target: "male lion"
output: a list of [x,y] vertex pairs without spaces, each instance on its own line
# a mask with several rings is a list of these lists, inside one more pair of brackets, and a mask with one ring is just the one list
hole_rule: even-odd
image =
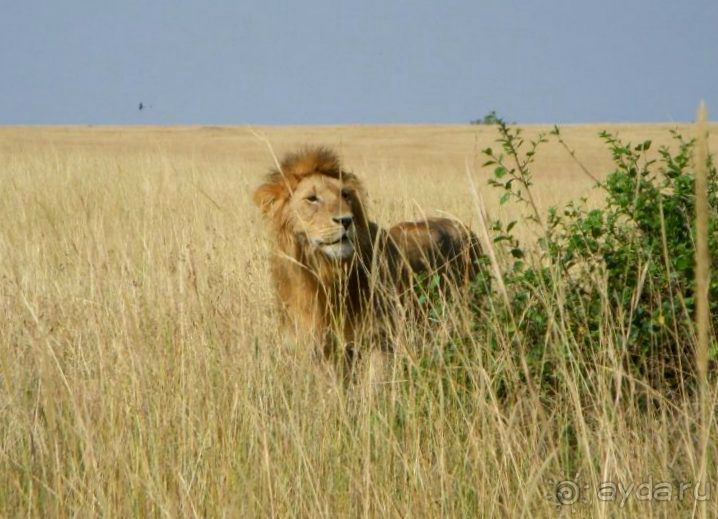
[[414,272],[437,273],[463,287],[476,273],[476,263],[480,250],[476,236],[459,223],[443,218],[400,223],[385,233],[367,218],[365,203],[366,193],[358,177],[343,169],[337,156],[328,149],[317,147],[286,155],[278,169],[273,169],[254,193],[253,200],[270,223],[276,249],[271,261],[271,272],[276,291],[283,310],[284,321],[298,333],[320,340],[325,356],[335,354],[336,339],[351,352],[360,332],[391,321],[390,310],[413,292],[410,283]]

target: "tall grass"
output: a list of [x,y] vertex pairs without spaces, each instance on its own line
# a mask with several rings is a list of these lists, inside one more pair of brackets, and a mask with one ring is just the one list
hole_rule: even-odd
[[[714,406],[710,401],[708,370],[710,342],[710,308],[709,303],[710,275],[709,226],[710,214],[709,193],[707,109],[702,101],[698,111],[695,161],[696,229],[696,325],[697,331],[696,354],[696,365],[698,377],[701,418],[701,439],[699,480],[707,480],[706,467],[709,455],[708,446]],[[703,502],[700,514],[705,517],[707,513]]]
[[[553,515],[558,511],[600,516],[689,515],[702,503],[693,496],[704,459],[707,475],[715,474],[716,433],[711,421],[705,450],[700,449],[700,403],[692,392],[663,394],[638,375],[626,371],[624,344],[617,340],[615,313],[607,298],[599,309],[600,345],[593,354],[576,344],[561,289],[533,294],[553,311],[543,340],[555,383],[547,394],[526,368],[533,345],[523,343],[507,324],[504,311],[492,303],[480,309],[481,322],[459,302],[441,306],[430,335],[411,325],[397,327],[396,348],[378,388],[361,380],[346,386],[302,344],[294,343],[279,331],[266,268],[268,247],[248,197],[262,171],[262,161],[218,161],[204,155],[174,155],[165,148],[97,147],[92,151],[35,144],[5,151],[0,159],[0,365],[0,515],[227,516],[426,516]],[[464,215],[474,210],[454,193],[413,182],[411,169],[382,179],[385,191],[375,190],[373,210],[380,223],[411,210],[396,204],[386,193],[412,188],[411,196],[447,200],[442,209]],[[667,483],[671,487],[671,500],[645,499],[639,490]],[[698,488],[698,498],[709,492],[705,513],[716,515],[717,480]],[[716,407],[716,388],[711,384],[704,395],[711,417]],[[475,326],[490,331],[491,343],[481,342]],[[557,189],[557,184],[536,185],[538,195]],[[436,163],[434,174],[446,176],[445,163]],[[465,182],[463,164],[450,173]],[[564,272],[554,271],[555,287],[561,287]],[[495,269],[507,268],[498,254]]]

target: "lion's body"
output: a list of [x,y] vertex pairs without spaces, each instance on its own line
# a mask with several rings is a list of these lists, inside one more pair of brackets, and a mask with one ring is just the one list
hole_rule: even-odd
[[326,355],[331,353],[337,336],[345,344],[352,344],[362,332],[390,321],[388,312],[401,292],[406,292],[413,272],[437,272],[462,283],[475,275],[476,256],[481,252],[475,236],[459,223],[446,219],[431,219],[421,222],[404,222],[385,232],[368,220],[365,209],[365,192],[355,175],[342,170],[338,158],[327,149],[317,148],[286,156],[279,169],[273,170],[255,193],[254,200],[270,221],[275,245],[271,271],[276,292],[283,311],[285,324],[300,336],[308,336],[320,342]]
[[446,218],[430,218],[419,222],[402,222],[389,229],[389,236],[401,258],[397,264],[411,275],[415,273],[434,273],[448,280],[458,288],[464,288],[478,273],[478,260],[481,255],[481,247],[476,235],[459,222]]

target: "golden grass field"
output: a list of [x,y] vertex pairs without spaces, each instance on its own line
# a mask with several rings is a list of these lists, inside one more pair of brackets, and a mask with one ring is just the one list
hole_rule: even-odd
[[[277,155],[307,144],[328,144],[340,153],[346,166],[365,181],[370,197],[369,215],[382,226],[427,214],[449,214],[477,226],[476,186],[490,214],[516,218],[486,183],[492,171],[482,169],[481,149],[492,145],[498,134],[492,126],[427,126],[259,127],[112,127],[0,128],[0,506],[0,516],[128,516],[206,517],[301,516],[306,517],[547,516],[562,513],[581,516],[690,515],[700,507],[693,494],[698,470],[694,401],[663,399],[655,409],[642,410],[627,392],[618,398],[610,389],[620,367],[613,358],[617,345],[606,344],[605,375],[583,380],[570,362],[560,368],[567,387],[548,405],[516,380],[516,393],[500,399],[491,391],[491,381],[506,370],[519,369],[506,353],[488,353],[477,343],[473,363],[478,384],[470,407],[455,398],[451,387],[437,389],[431,373],[416,379],[393,375],[379,389],[336,382],[330,369],[280,331],[266,267],[270,249],[250,193]],[[543,209],[591,193],[592,182],[560,145],[545,144],[533,169],[537,201]],[[670,144],[669,125],[562,126],[563,137],[589,171],[600,178],[611,170],[611,154],[596,135],[600,128],[618,132],[626,141]],[[635,487],[648,482],[674,485],[670,501],[638,499]],[[577,504],[558,508],[553,493],[561,480],[575,481],[582,494]],[[595,494],[603,481],[622,485],[628,497],[602,503]],[[718,515],[718,482],[715,460],[710,460],[710,476],[708,515]],[[412,357],[411,329],[398,355]],[[709,146],[718,150],[718,134],[714,125]],[[527,126],[528,137],[550,127]],[[718,449],[718,434],[711,435],[710,446]],[[691,486],[678,496],[681,482]]]

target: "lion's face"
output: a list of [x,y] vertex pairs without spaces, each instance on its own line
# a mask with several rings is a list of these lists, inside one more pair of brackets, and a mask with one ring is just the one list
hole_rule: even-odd
[[[370,232],[364,205],[365,194],[362,184],[354,174],[343,170],[336,155],[324,148],[314,148],[286,156],[280,167],[271,170],[264,183],[257,188],[253,196],[253,200],[273,226],[279,250],[301,263],[312,256],[332,262],[345,262],[356,255],[364,257],[371,249]],[[325,272],[335,272],[331,268]],[[327,265],[322,261],[319,265]]]
[[352,256],[355,250],[356,227],[354,210],[357,194],[352,186],[344,184],[341,179],[315,174],[303,178],[296,187],[285,209],[285,218],[292,232],[311,248],[334,260],[343,260]]

